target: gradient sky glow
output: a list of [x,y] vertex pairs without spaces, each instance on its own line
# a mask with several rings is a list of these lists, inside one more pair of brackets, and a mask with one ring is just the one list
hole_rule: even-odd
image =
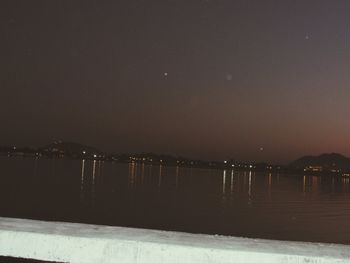
[[93,145],[103,150],[118,152],[151,152],[175,154],[204,159],[221,159],[230,158],[285,163],[306,154],[316,154],[324,152],[339,152],[350,156],[349,122],[350,75],[350,0],[184,0],[52,1],[2,0],[0,4],[0,96],[1,144],[11,144],[37,146],[59,139]]

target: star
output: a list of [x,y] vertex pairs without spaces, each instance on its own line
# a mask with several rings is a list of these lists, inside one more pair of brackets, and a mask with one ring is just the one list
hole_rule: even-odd
[[232,74],[226,74],[226,79],[227,81],[231,81],[233,77]]

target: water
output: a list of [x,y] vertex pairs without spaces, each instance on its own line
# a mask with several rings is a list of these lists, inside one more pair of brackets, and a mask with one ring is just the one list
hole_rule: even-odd
[[0,216],[7,216],[48,220],[77,222],[191,232],[286,240],[311,241],[350,244],[350,186],[348,178],[269,174],[226,170],[195,169],[178,167],[154,166],[139,164],[121,164],[98,161],[16,158],[0,157]]

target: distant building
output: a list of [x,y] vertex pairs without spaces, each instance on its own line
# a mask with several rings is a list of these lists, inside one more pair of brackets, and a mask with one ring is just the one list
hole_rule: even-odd
[[323,171],[323,167],[321,166],[306,166],[304,169],[305,172],[321,172]]

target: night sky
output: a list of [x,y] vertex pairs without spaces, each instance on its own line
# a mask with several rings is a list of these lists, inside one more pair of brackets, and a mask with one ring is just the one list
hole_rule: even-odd
[[324,152],[339,152],[350,156],[349,130],[350,64],[350,0],[186,0],[36,1],[2,0],[0,4],[0,144],[38,147],[58,139],[92,145],[106,151],[121,152],[157,152],[206,159],[223,159],[228,158],[285,163],[306,154],[318,154]]

